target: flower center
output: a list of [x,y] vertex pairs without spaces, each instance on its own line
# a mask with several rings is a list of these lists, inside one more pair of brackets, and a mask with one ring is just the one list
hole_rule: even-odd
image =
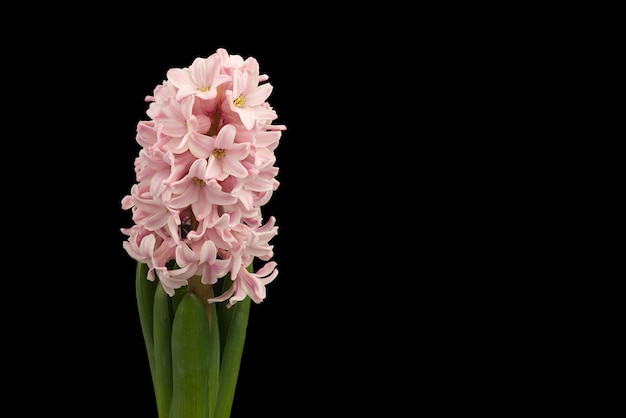
[[212,153],[212,155],[216,157],[219,161],[220,160],[225,156],[225,149],[215,148]]
[[198,90],[201,92],[206,92],[210,90],[210,86],[202,86],[201,88],[200,86]]
[[197,186],[202,187],[206,186],[206,182],[203,180],[197,177],[194,177],[193,179],[193,183]]
[[239,95],[234,101],[234,106],[237,107],[241,107],[245,105],[245,99],[243,95]]

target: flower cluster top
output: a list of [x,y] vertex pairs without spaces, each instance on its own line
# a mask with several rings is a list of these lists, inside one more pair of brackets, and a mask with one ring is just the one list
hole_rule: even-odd
[[[120,229],[127,237],[122,246],[131,257],[148,266],[148,281],[158,279],[170,297],[193,276],[201,276],[202,283],[213,284],[228,275],[232,283],[222,286],[227,290],[207,301],[212,302],[228,301],[228,307],[248,296],[258,304],[266,297],[266,285],[278,275],[270,241],[278,231],[273,215],[264,224],[261,209],[278,187],[275,151],[285,126],[271,124],[278,116],[267,100],[273,88],[267,81],[267,75],[260,74],[258,60],[229,54],[224,48],[205,58],[196,58],[189,67],[169,69],[165,80],[146,98],[148,119],[137,124],[136,141],[141,147],[134,164],[136,182],[121,203],[124,210],[132,210],[133,226]],[[246,270],[255,257],[265,262],[255,273]]]

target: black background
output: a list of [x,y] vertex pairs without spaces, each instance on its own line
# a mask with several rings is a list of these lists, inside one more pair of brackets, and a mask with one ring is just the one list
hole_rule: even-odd
[[4,374],[8,405],[30,415],[156,417],[148,364],[137,315],[134,288],[135,262],[123,251],[120,228],[130,226],[131,219],[120,203],[134,182],[133,162],[139,149],[134,139],[136,124],[147,116],[145,99],[173,67],[184,67],[222,47],[243,57],[254,56],[275,88],[268,99],[287,128],[276,151],[280,185],[263,213],[276,216],[279,232],[273,243],[280,273],[267,289],[267,300],[252,309],[232,417],[413,416],[424,410],[509,414],[509,410],[533,409],[539,392],[544,400],[554,390],[538,360],[551,361],[550,336],[562,321],[541,325],[542,309],[561,295],[542,288],[553,275],[536,262],[551,257],[559,239],[544,234],[558,214],[545,215],[553,190],[537,195],[539,165],[533,159],[542,154],[543,132],[536,124],[560,106],[551,87],[557,79],[550,58],[570,34],[547,46],[534,18],[543,10],[507,10],[498,14],[473,5],[428,5],[409,10],[394,4],[343,6],[332,4],[244,4],[191,2],[176,4],[41,5],[5,14],[6,28],[2,54],[4,121],[3,152],[6,267],[4,271]]
[[[134,138],[137,121],[147,118],[144,97],[163,81],[168,68],[189,66],[195,57],[206,57],[221,46],[232,54],[255,57],[274,88],[268,100],[287,128],[276,151],[280,186],[262,213],[276,216],[279,232],[273,241],[279,276],[267,288],[266,301],[252,306],[232,418],[256,416],[291,417],[307,414],[323,416],[329,411],[354,411],[362,402],[362,388],[378,393],[383,380],[373,378],[385,369],[388,353],[377,358],[371,351],[386,338],[380,334],[383,320],[376,301],[394,286],[376,283],[390,261],[383,245],[371,237],[385,231],[387,220],[376,214],[392,197],[378,178],[376,156],[383,151],[373,144],[369,128],[384,121],[387,106],[369,92],[376,77],[364,79],[364,58],[349,49],[349,40],[328,42],[277,26],[269,31],[254,27],[244,39],[211,29],[208,21],[206,30],[186,33],[184,26],[177,31],[137,22],[146,31],[95,38],[88,53],[73,56],[74,64],[65,66],[60,82],[75,85],[73,115],[67,115],[79,140],[68,141],[66,151],[74,155],[60,163],[73,181],[65,201],[74,205],[70,212],[78,217],[69,255],[75,262],[64,261],[74,285],[65,294],[76,294],[72,306],[63,305],[63,326],[73,341],[63,348],[65,363],[73,382],[66,390],[80,394],[82,402],[97,406],[110,417],[122,411],[136,411],[134,416],[154,418],[156,413],[147,359],[137,316],[134,288],[135,262],[123,251],[120,228],[131,226],[130,213],[121,209],[120,201],[134,183],[133,161],[139,150]],[[72,36],[66,42],[80,42]]]
[[[261,304],[252,306],[232,418],[249,416],[254,411],[271,416],[291,416],[320,407],[318,395],[338,384],[327,364],[327,352],[333,344],[323,328],[333,329],[334,316],[328,312],[343,298],[341,288],[332,291],[332,258],[336,229],[324,221],[327,217],[318,211],[333,210],[334,203],[328,193],[332,190],[333,150],[341,139],[332,134],[333,122],[318,95],[333,95],[327,78],[315,76],[322,70],[313,54],[289,47],[283,36],[260,34],[241,42],[225,37],[193,39],[171,47],[147,46],[139,47],[128,56],[128,62],[117,61],[112,71],[125,72],[114,77],[127,77],[123,90],[116,91],[111,113],[115,128],[110,125],[102,128],[110,130],[110,168],[112,184],[107,185],[107,205],[111,214],[106,231],[108,252],[112,253],[115,282],[110,299],[111,316],[107,322],[111,334],[104,343],[110,350],[105,370],[116,386],[112,391],[117,403],[131,409],[146,409],[144,417],[155,416],[151,384],[134,301],[133,284],[134,264],[121,249],[122,238],[118,227],[130,225],[129,214],[119,209],[119,201],[133,183],[133,161],[138,149],[134,141],[134,128],[137,121],[145,118],[146,104],[142,98],[164,79],[167,68],[189,66],[195,57],[206,57],[220,47],[243,57],[253,56],[259,61],[261,72],[269,75],[274,91],[268,100],[280,116],[276,122],[288,126],[276,151],[280,185],[272,199],[263,209],[264,216],[275,215],[280,234],[272,241],[280,275],[267,289],[267,299]],[[321,176],[315,172],[320,169],[326,171]],[[323,401],[329,403],[336,393]]]
[[[252,306],[232,417],[352,416],[361,413],[391,415],[405,405],[436,400],[461,378],[450,370],[450,364],[461,361],[454,351],[464,342],[456,319],[449,325],[450,303],[464,290],[453,287],[464,261],[448,255],[466,244],[450,226],[463,221],[455,213],[464,203],[460,197],[445,201],[455,190],[435,187],[450,174],[436,149],[461,153],[446,132],[451,124],[439,116],[451,93],[443,88],[446,70],[438,60],[423,57],[432,47],[432,34],[415,43],[418,32],[375,13],[364,19],[323,6],[297,9],[269,7],[237,14],[234,6],[219,12],[206,5],[186,4],[184,14],[167,8],[140,9],[136,14],[104,8],[78,12],[64,27],[39,37],[5,62],[5,72],[25,77],[17,96],[26,100],[21,147],[34,137],[38,147],[27,154],[26,169],[38,179],[36,192],[25,193],[36,203],[21,205],[37,227],[46,226],[43,234],[34,225],[20,230],[22,269],[28,271],[34,257],[42,263],[33,271],[35,287],[27,287],[39,334],[32,334],[20,323],[9,322],[19,341],[37,340],[36,361],[24,361],[32,372],[12,384],[26,398],[35,384],[47,402],[29,404],[82,417],[85,409],[107,416],[156,417],[156,409],[136,305],[134,285],[135,263],[123,249],[120,228],[132,225],[130,213],[121,209],[121,200],[135,183],[133,162],[140,149],[135,140],[136,123],[146,118],[146,97],[165,79],[168,68],[189,66],[196,57],[206,57],[220,47],[243,57],[255,56],[274,89],[268,100],[286,128],[276,152],[280,186],[262,212],[276,217],[279,231],[273,242],[280,275],[267,288],[267,300]],[[423,72],[428,60],[430,75],[441,70],[436,80]]]
[[[287,214],[297,212],[299,203],[306,198],[306,194],[298,190],[297,179],[308,177],[303,173],[290,175],[290,171],[297,170],[297,161],[289,157],[304,148],[281,146],[285,142],[297,137],[300,128],[296,122],[297,106],[290,105],[307,98],[297,95],[297,87],[290,84],[293,80],[289,73],[296,71],[296,63],[290,63],[282,57],[287,51],[254,42],[237,43],[226,40],[221,43],[195,40],[188,45],[161,53],[151,50],[138,52],[133,83],[135,87],[127,89],[128,126],[145,116],[146,105],[141,96],[149,93],[156,84],[161,83],[168,68],[188,66],[195,57],[206,57],[220,47],[243,57],[254,56],[259,61],[262,72],[268,74],[274,89],[269,101],[277,111],[279,118],[276,122],[287,125],[288,129],[281,139],[280,151],[277,151],[277,165],[280,169],[280,191],[263,210],[264,216],[275,215],[278,221],[280,236],[274,239],[275,259],[279,264],[279,278],[268,289],[268,298],[260,305],[255,304],[252,308],[232,417],[247,416],[255,409],[280,414],[284,397],[303,397],[306,392],[294,388],[305,385],[303,378],[306,368],[293,366],[302,363],[305,358],[303,348],[310,344],[307,334],[299,330],[298,318],[304,315],[307,308],[294,303],[294,299],[307,300],[295,295],[305,290],[302,274],[298,272],[298,263],[306,263],[306,248],[298,249],[298,228],[294,223],[298,217]],[[130,389],[124,392],[128,398],[122,403],[139,408],[153,408],[146,416],[155,416],[151,383],[146,372],[146,358],[131,297],[132,291],[131,281],[126,284],[126,302],[123,306],[125,313],[119,317],[123,324],[127,346],[120,354],[134,360],[130,374],[124,379]],[[115,192],[120,193],[132,183],[131,162],[136,153],[131,129],[126,129],[125,139],[117,141],[125,152],[119,156],[120,176]],[[127,263],[121,253],[119,270],[125,271],[128,278],[132,277],[133,263]],[[128,214],[118,212],[116,217],[117,225],[128,225]],[[118,249],[120,244],[112,238],[111,247]],[[112,203],[120,200],[111,195]],[[302,403],[308,402],[304,396]],[[287,409],[284,416],[290,415]]]

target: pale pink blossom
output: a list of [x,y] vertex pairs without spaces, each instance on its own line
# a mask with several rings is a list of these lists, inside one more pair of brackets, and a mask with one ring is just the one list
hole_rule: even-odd
[[131,193],[130,198],[124,198],[123,205],[124,208],[132,208],[134,221],[140,224],[149,231],[159,231],[163,228],[167,231],[170,236],[178,237],[177,229],[180,224],[179,211],[168,205],[164,202],[161,195],[155,195],[150,192],[150,184],[144,183],[135,184],[131,188]]
[[266,285],[272,282],[278,274],[277,263],[273,261],[267,263],[255,273],[248,272],[243,265],[239,268],[231,286],[225,292],[218,296],[213,298],[209,298],[208,302],[220,302],[228,300],[227,306],[231,306],[249,296],[254,302],[259,303],[266,298]]
[[216,99],[219,86],[230,81],[231,77],[225,74],[221,74],[221,58],[219,54],[214,54],[205,59],[199,57],[195,59],[189,68],[176,68],[170,69],[167,73],[167,78],[178,90],[175,96],[176,100],[180,100],[188,96],[193,95],[202,99],[207,100]]
[[224,251],[232,251],[240,245],[232,231],[242,222],[240,211],[235,210],[220,215],[216,212],[211,213],[214,216],[209,216],[199,221],[198,227],[194,230],[189,232],[188,237],[191,240],[208,240],[214,242],[216,246]]
[[147,149],[153,146],[157,143],[158,137],[156,128],[154,120],[142,120],[137,124],[136,135],[136,141],[143,149]]
[[171,191],[175,196],[170,200],[169,205],[174,208],[182,209],[190,205],[197,219],[202,219],[208,216],[211,208],[215,205],[226,205],[235,203],[237,200],[237,196],[223,191],[221,186],[216,179],[208,175],[207,164],[209,163],[204,159],[197,159],[191,166],[188,173],[181,179],[171,184]]
[[[278,186],[275,151],[286,125],[273,124],[278,115],[267,100],[273,90],[266,75],[260,73],[259,63],[255,58],[229,54],[224,48],[220,48],[207,58],[196,58],[189,67],[169,69],[165,80],[146,96],[148,120],[142,120],[137,125],[135,140],[141,147],[134,161],[136,182],[121,200],[122,209],[131,211],[133,226],[120,229],[126,238],[122,246],[130,256],[148,267],[148,281],[159,280],[167,294],[172,296],[194,276],[201,276],[201,282],[209,286],[226,279],[232,282],[224,284],[225,292],[210,299],[209,303],[226,302],[228,307],[248,297],[258,304],[266,298],[266,286],[278,276],[271,239],[279,233],[275,218],[271,216],[264,224],[261,208],[267,203]],[[246,269],[255,261],[263,264],[256,273]]]
[[235,177],[242,178],[248,176],[248,171],[241,161],[245,159],[248,155],[250,147],[248,143],[235,143],[236,129],[233,125],[226,125],[221,128],[212,144],[209,147],[210,153],[208,158],[207,171],[207,175],[221,181],[225,179],[230,175]]
[[249,57],[244,60],[242,55],[230,54],[223,48],[218,48],[216,53],[220,58],[222,65],[222,72],[232,77],[234,70],[247,71],[258,77],[259,83],[268,80],[269,76],[266,74],[260,74],[260,68],[257,60],[253,57]]
[[168,141],[163,140],[162,148],[177,153],[182,153],[189,150],[198,158],[207,158],[208,154],[206,146],[207,137],[205,134],[209,132],[211,125],[210,117],[204,114],[193,114],[193,97],[186,97],[179,101],[170,100],[168,104],[162,107],[160,115],[155,119],[155,125],[158,130],[159,140],[163,135]]
[[232,89],[226,90],[222,108],[228,109],[230,114],[236,114],[245,128],[249,130],[253,129],[257,120],[263,121],[276,119],[278,114],[272,109],[264,106],[265,101],[270,95],[273,88],[269,83],[259,84],[259,77],[247,71],[234,70]]
[[202,283],[207,284],[215,284],[217,280],[229,272],[230,266],[230,260],[219,258],[217,248],[213,242],[209,240],[193,241],[179,244],[176,250],[176,259],[177,263],[182,269],[186,269],[193,265],[193,275],[200,275]]

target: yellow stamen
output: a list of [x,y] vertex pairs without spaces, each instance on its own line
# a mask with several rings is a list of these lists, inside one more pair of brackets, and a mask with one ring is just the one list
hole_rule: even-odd
[[209,86],[204,86],[197,89],[201,92],[205,92],[209,91],[211,87]]
[[203,180],[197,177],[194,177],[193,179],[193,183],[197,186],[202,187],[206,186],[206,182]]
[[225,156],[225,150],[223,149],[215,148],[212,153],[212,155],[216,157],[219,161],[220,160]]
[[233,102],[235,107],[241,107],[245,105],[245,99],[243,95],[239,95]]

